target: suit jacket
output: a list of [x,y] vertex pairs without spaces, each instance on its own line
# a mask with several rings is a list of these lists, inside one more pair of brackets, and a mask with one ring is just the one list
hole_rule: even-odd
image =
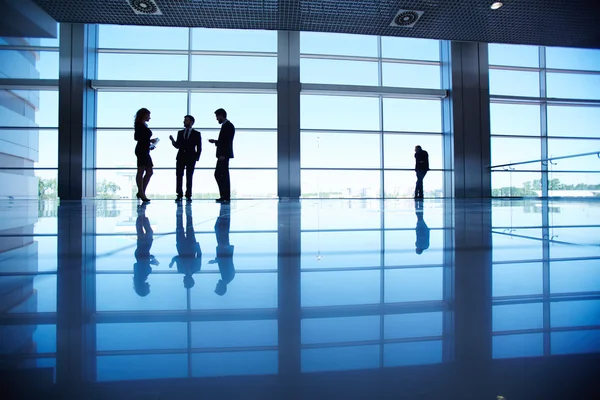
[[233,149],[233,141],[235,133],[235,128],[233,124],[228,120],[222,124],[218,139],[215,144],[216,146],[216,158],[223,156],[227,158],[234,158]]
[[429,164],[428,155],[427,151],[423,150],[415,153],[415,170],[418,171],[429,171]]
[[178,131],[176,142],[172,142],[173,146],[178,149],[176,160],[181,160],[187,162],[198,161],[202,150],[201,136],[200,132],[194,129],[191,130],[189,138],[185,139],[184,135],[186,129]]

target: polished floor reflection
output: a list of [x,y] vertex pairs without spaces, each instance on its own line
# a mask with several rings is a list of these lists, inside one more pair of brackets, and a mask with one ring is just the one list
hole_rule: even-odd
[[600,201],[469,200],[304,200],[300,202],[236,201],[227,206],[200,200],[181,205],[168,201],[155,201],[145,207],[130,201],[97,201],[69,203],[2,201],[0,209],[0,373],[17,398],[133,398],[168,399],[209,398],[359,398],[453,399],[590,398],[598,387],[591,368],[600,360]]

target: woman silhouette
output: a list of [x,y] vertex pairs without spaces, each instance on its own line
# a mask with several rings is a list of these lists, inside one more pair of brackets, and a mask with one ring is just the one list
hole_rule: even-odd
[[134,138],[137,142],[135,149],[135,154],[137,158],[137,167],[136,182],[138,190],[136,197],[145,202],[150,202],[146,195],[146,189],[153,172],[153,163],[150,155],[150,151],[157,140],[151,139],[152,131],[148,128],[147,123],[150,119],[150,112],[147,108],[142,108],[137,111],[134,126]]

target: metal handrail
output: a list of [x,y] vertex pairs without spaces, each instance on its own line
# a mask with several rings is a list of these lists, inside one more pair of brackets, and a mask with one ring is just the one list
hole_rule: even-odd
[[586,156],[593,155],[597,155],[600,159],[600,151],[595,151],[593,152],[583,153],[572,155],[555,157],[551,157],[546,159],[533,160],[506,164],[497,165],[487,167],[490,169],[504,167],[508,167],[510,166],[526,164],[538,162],[545,162],[562,159],[566,159]]

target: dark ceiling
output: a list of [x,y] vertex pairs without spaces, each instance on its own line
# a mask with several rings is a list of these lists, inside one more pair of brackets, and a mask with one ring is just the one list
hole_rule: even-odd
[[[396,36],[484,42],[600,48],[600,0],[503,0],[504,6],[497,10],[490,9],[493,0],[218,0],[154,0],[163,15],[136,15],[128,4],[128,0],[33,0],[59,22],[221,28],[314,31]],[[389,26],[400,8],[425,12],[412,28]]]

